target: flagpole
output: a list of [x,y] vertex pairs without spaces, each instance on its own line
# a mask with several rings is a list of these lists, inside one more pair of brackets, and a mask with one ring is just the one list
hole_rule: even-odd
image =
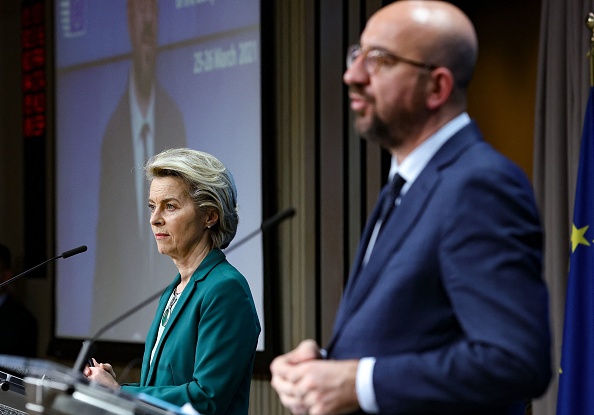
[[591,32],[592,32],[592,36],[590,40],[590,50],[588,53],[590,64],[590,85],[594,87],[594,13],[590,12],[586,20],[586,25]]
[[568,271],[561,355],[558,383],[558,391],[556,415],[593,415],[594,401],[594,355],[594,295],[594,194],[591,190],[594,186],[594,14],[590,12],[585,24],[592,32],[590,50],[587,55],[590,61],[591,84],[588,94],[588,99],[585,110],[575,191],[575,199],[571,227],[569,267]]

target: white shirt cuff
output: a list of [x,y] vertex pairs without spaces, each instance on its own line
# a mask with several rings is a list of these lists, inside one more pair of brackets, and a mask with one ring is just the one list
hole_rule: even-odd
[[373,372],[376,359],[372,357],[361,358],[359,362],[356,377],[356,392],[360,407],[367,413],[379,413],[379,409],[377,403],[373,386]]

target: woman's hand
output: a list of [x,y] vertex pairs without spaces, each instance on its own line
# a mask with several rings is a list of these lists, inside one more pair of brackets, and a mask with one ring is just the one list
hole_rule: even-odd
[[116,380],[116,375],[112,367],[109,363],[98,363],[94,358],[92,359],[94,366],[92,367],[88,366],[87,365],[83,371],[84,376],[88,378],[91,381],[96,382],[110,388],[119,389],[120,387]]

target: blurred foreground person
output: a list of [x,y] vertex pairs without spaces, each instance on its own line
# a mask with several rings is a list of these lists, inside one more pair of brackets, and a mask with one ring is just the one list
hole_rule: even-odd
[[359,42],[348,50],[344,82],[348,85],[355,126],[362,137],[383,147],[393,155],[390,177],[365,228],[335,322],[333,336],[325,351],[309,339],[292,351],[275,359],[271,365],[272,383],[284,405],[295,414],[337,414],[357,412],[388,414],[522,414],[527,401],[544,393],[551,377],[548,293],[542,278],[542,229],[531,186],[522,171],[485,142],[476,124],[466,112],[466,90],[471,78],[477,55],[477,38],[470,20],[456,7],[446,2],[409,0],[393,2],[370,17]]

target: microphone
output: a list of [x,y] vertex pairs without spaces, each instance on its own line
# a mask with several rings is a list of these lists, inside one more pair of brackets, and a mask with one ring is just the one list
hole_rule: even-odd
[[[79,373],[84,369],[95,349],[95,343],[102,334],[122,321],[126,319],[147,305],[161,296],[164,290],[163,289],[125,312],[99,329],[91,338],[83,341],[83,344],[72,369],[75,374]],[[224,250],[226,254],[243,245],[261,232],[264,232],[277,225],[296,214],[295,208],[289,208],[278,213],[262,222],[261,226],[247,235],[236,243]],[[68,252],[76,251],[74,250]]]
[[64,260],[65,259],[83,252],[87,251],[87,246],[83,245],[73,249],[63,252],[61,256]]
[[76,248],[63,252],[62,254],[49,259],[21,273],[15,276],[4,282],[0,283],[0,288],[5,285],[6,285],[23,276],[46,264],[57,259],[61,258],[65,259],[83,252],[87,251],[87,246],[83,245]]
[[278,213],[271,217],[263,221],[259,229],[253,231],[234,244],[225,250],[225,253],[228,253],[232,251],[254,237],[261,232],[264,232],[269,229],[276,226],[283,221],[295,215],[297,211],[292,207]]

